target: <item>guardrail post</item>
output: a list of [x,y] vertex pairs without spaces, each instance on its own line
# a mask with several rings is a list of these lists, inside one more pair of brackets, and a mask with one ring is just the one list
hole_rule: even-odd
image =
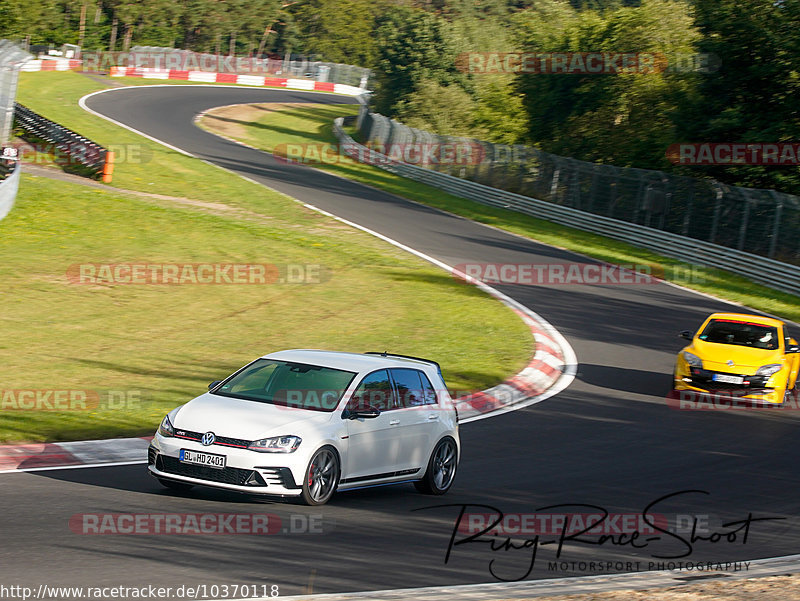
[[367,104],[360,104],[359,109],[359,113],[357,118],[356,127],[360,134],[364,135],[362,129],[363,127],[365,118],[369,115],[369,110]]
[[687,236],[689,232],[689,227],[694,204],[694,183],[689,189],[687,201],[688,208],[684,214],[684,218],[682,226],[681,235]]
[[737,246],[738,250],[743,250],[745,245],[747,228],[749,220],[751,209],[752,201],[749,197],[745,197],[744,215],[741,222],[740,227],[738,244]]
[[557,202],[556,195],[558,188],[560,172],[560,167],[554,168],[549,196],[551,202]]
[[589,205],[586,210],[590,212],[594,212],[594,208],[596,196],[598,185],[598,168],[596,164],[592,164],[592,175],[590,187],[590,192]]
[[783,203],[775,190],[770,190],[771,194],[775,199],[776,203],[775,208],[775,218],[773,223],[772,234],[769,247],[768,256],[769,258],[773,258],[776,250],[777,242],[779,235],[781,221],[783,209]]
[[714,214],[712,222],[712,225],[708,241],[713,243],[716,237],[722,200],[724,193],[719,182],[713,180],[712,185],[716,192],[716,196]]
[[652,184],[649,182],[644,190],[644,195],[641,194],[641,190],[644,183],[640,180],[639,188],[637,191],[637,199],[641,202],[637,202],[637,208],[636,215],[634,219],[634,223],[639,223],[638,216],[638,209],[640,205],[645,213],[644,220],[644,224],[646,227],[650,227],[651,218],[652,214],[654,190]]
[[658,229],[663,230],[665,229],[667,216],[671,208],[673,194],[671,182],[665,175],[662,180],[664,199],[663,206],[661,209]]
[[609,203],[607,211],[607,216],[613,218],[614,210],[617,200],[618,196],[618,192],[619,176],[617,175],[612,182],[609,183],[610,190],[611,190]]
[[572,187],[571,202],[571,206],[577,209],[581,209],[581,177],[578,162],[573,163],[571,189]]

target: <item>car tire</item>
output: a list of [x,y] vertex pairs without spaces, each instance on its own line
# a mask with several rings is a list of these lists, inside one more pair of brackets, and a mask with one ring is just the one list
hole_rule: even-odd
[[445,494],[452,484],[456,475],[458,460],[458,450],[454,439],[448,436],[439,441],[431,454],[425,474],[421,480],[414,482],[416,489],[424,494],[439,495]]
[[163,486],[171,490],[182,492],[190,491],[193,487],[193,484],[184,483],[166,479],[158,478],[159,483]]
[[300,499],[305,505],[315,506],[325,504],[331,499],[337,488],[341,472],[339,458],[333,447],[325,445],[315,452],[308,464],[304,476]]

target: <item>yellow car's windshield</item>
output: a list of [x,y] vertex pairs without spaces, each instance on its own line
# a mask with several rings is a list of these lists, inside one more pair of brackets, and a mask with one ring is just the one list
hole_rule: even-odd
[[779,348],[777,329],[775,327],[746,321],[723,319],[716,319],[709,322],[700,335],[699,339],[706,342],[744,346],[769,350],[775,350]]

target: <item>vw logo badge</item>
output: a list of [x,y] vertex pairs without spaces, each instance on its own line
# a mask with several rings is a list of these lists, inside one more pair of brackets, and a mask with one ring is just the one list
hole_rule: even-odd
[[728,366],[733,367],[735,364],[733,360],[728,360],[727,363]]
[[206,432],[202,437],[201,441],[204,446],[208,446],[212,445],[215,441],[215,434],[212,432]]

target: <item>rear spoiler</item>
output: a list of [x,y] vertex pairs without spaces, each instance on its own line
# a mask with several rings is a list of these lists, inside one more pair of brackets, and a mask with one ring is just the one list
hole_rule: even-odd
[[432,360],[419,357],[400,354],[392,353],[385,352],[369,352],[363,353],[369,355],[376,355],[384,357],[394,357],[415,360],[423,362],[434,365],[439,373],[440,376],[442,376],[441,368],[438,362]]

